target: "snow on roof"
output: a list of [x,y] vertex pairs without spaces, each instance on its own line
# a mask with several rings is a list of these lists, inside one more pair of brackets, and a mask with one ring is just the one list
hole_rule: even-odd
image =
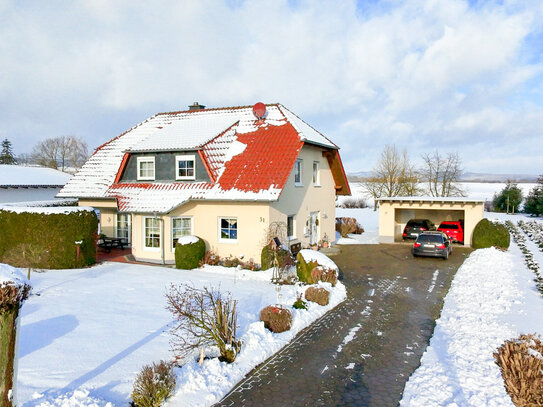
[[63,172],[51,168],[39,167],[34,167],[18,165],[10,165],[0,164],[0,187],[31,186],[63,186],[69,181],[72,176]]
[[312,261],[317,263],[318,265],[334,270],[338,270],[338,267],[329,257],[322,253],[315,250],[307,249],[303,249],[298,252],[304,259],[307,263]]
[[170,121],[163,126],[158,126],[156,130],[146,138],[127,150],[131,152],[154,151],[175,151],[198,148],[203,144],[233,125],[237,120],[229,115],[221,115],[213,120],[209,119],[208,115],[185,115],[181,116],[173,116]]
[[17,286],[30,285],[30,281],[27,278],[22,272],[15,268],[7,264],[0,263],[0,286],[9,285]]
[[[264,121],[255,120],[251,106],[162,113],[156,115],[100,147],[75,176],[56,197],[103,198],[116,198],[120,211],[149,212],[166,212],[191,199],[232,200],[277,200],[286,182],[300,150],[305,142],[317,144],[327,148],[338,149],[335,145],[280,104],[267,105],[267,115]],[[210,174],[212,182],[130,183],[116,184],[115,179],[121,167],[126,153],[157,151],[178,151],[200,149],[200,155]]]
[[412,197],[388,197],[378,198],[377,201],[388,202],[423,202],[438,203],[442,202],[453,203],[484,203],[485,201],[480,199],[476,199],[461,197],[426,197],[414,196]]

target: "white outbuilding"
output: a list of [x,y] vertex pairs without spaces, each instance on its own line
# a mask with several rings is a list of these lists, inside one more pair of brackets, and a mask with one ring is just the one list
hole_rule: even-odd
[[473,230],[478,222],[483,218],[484,208],[484,200],[480,200],[454,197],[389,197],[378,199],[379,205],[379,241],[382,243],[388,243],[397,242],[402,240],[402,232],[407,222],[411,219],[429,219],[437,226],[444,221],[462,221],[464,225],[464,245],[471,246]]

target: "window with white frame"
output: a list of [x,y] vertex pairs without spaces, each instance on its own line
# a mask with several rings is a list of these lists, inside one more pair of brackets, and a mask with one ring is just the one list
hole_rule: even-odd
[[137,158],[137,180],[155,180],[155,156],[143,156]]
[[294,181],[295,185],[300,186],[302,185],[302,161],[301,159],[297,159],[294,166]]
[[220,232],[220,240],[227,241],[236,241],[238,236],[238,223],[237,218],[222,217],[219,218]]
[[173,217],[172,220],[172,247],[174,248],[179,238],[183,236],[191,235],[193,234],[192,229],[192,217]]
[[160,231],[160,219],[153,217],[143,217],[144,225],[144,248],[160,248],[160,238],[161,240]]
[[118,213],[116,216],[116,227],[115,231],[116,237],[126,239],[126,243],[130,243],[131,237],[131,215],[126,213]]
[[195,155],[181,155],[176,157],[176,180],[195,180]]
[[318,161],[314,161],[313,164],[312,181],[314,186],[319,186],[319,163]]
[[294,230],[294,215],[289,215],[291,216],[287,216],[287,236],[289,239],[295,237]]

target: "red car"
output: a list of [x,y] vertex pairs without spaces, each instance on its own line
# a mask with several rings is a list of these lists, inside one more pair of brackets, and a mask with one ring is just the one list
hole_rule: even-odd
[[457,242],[463,244],[464,242],[464,232],[462,222],[458,221],[443,221],[439,226],[437,230],[446,233],[453,242]]

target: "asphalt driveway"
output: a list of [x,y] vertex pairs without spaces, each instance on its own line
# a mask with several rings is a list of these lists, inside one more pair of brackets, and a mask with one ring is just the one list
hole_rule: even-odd
[[410,253],[410,245],[403,244],[371,245],[341,246],[341,253],[332,257],[342,271],[343,281],[348,291],[348,299],[298,335],[288,346],[255,369],[216,406],[397,406],[408,378],[416,368],[433,332],[435,321],[442,307],[444,297],[457,269],[469,253],[469,249],[455,246],[450,259],[413,258]]

